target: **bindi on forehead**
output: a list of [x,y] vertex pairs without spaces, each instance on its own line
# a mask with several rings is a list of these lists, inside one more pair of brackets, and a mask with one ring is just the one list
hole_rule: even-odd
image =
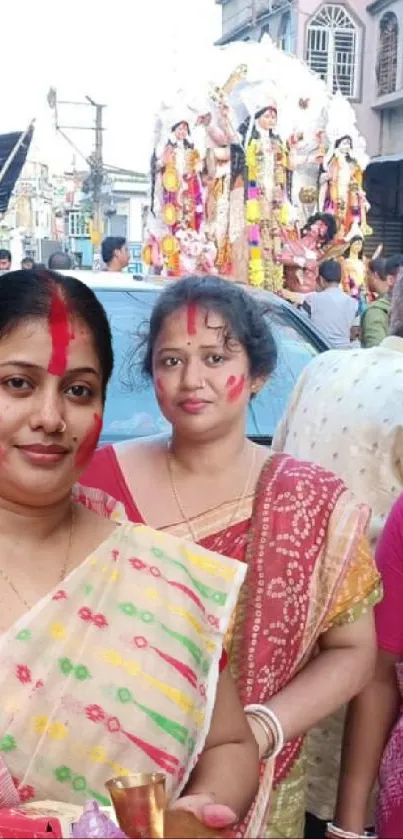
[[73,336],[70,324],[69,311],[66,303],[63,299],[58,288],[52,288],[51,297],[51,302],[49,314],[49,328],[51,339],[51,356],[48,367],[48,372],[56,376],[63,376],[67,368],[67,358],[69,343]]

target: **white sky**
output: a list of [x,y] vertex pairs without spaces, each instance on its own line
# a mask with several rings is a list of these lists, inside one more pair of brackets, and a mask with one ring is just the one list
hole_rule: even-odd
[[[212,0],[108,0],[103,6],[99,0],[33,0],[3,0],[1,57],[2,77],[0,132],[23,129],[33,115],[37,117],[35,156],[59,169],[72,162],[73,152],[60,137],[56,139],[52,123],[52,114],[46,103],[46,95],[50,86],[57,87],[59,99],[82,100],[86,94],[108,106],[105,112],[104,162],[146,171],[149,163],[153,116],[159,104],[159,81],[172,61],[172,50],[188,52],[194,42],[198,51],[220,36],[220,7]],[[93,116],[90,108],[61,111],[60,122],[89,122]],[[93,138],[91,132],[69,132],[75,143],[87,153]]]

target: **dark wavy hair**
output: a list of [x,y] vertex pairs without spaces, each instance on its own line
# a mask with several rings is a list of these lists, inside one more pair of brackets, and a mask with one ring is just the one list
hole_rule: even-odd
[[102,378],[103,397],[105,400],[107,387],[113,368],[112,336],[107,316],[103,307],[92,290],[86,285],[77,279],[44,269],[36,268],[30,270],[24,269],[10,272],[0,279],[0,339],[11,332],[25,321],[49,318],[54,290],[59,289],[71,315],[81,320],[88,328],[92,336],[94,348],[100,363]]
[[148,330],[143,341],[142,371],[147,377],[152,378],[153,372],[153,354],[156,341],[166,318],[180,309],[192,303],[197,305],[209,312],[219,313],[224,321],[224,340],[227,345],[234,341],[239,342],[244,348],[248,357],[251,377],[267,377],[274,371],[277,359],[277,351],[276,344],[262,306],[243,286],[216,276],[190,276],[174,282],[165,288],[155,304],[151,314]]
[[335,218],[332,214],[328,213],[317,212],[308,219],[301,232],[302,236],[309,232],[309,231],[316,222],[321,221],[326,224],[327,232],[323,242],[323,244],[327,244],[335,238],[337,231],[337,222]]

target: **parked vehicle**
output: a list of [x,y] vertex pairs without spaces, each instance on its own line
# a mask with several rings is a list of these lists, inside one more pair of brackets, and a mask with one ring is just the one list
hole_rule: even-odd
[[[140,372],[141,352],[134,352],[145,332],[151,310],[164,285],[161,281],[137,281],[124,273],[73,271],[70,273],[89,285],[95,292],[108,313],[113,333],[115,360],[115,369],[109,389],[105,413],[102,442],[118,442],[126,439],[162,433],[170,427],[160,412],[150,382],[144,381]],[[248,433],[251,438],[263,444],[269,444],[276,426],[284,411],[288,398],[299,375],[308,362],[318,354],[329,348],[324,339],[312,326],[306,317],[287,302],[269,292],[247,288],[264,304],[278,347],[278,364],[275,372],[259,395],[250,404],[248,420]]]

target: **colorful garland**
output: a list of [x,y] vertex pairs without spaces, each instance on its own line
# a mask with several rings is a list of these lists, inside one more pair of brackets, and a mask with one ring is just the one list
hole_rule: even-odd
[[259,144],[256,139],[252,139],[249,144],[246,151],[246,162],[248,183],[247,188],[246,216],[249,250],[249,281],[251,285],[260,286],[264,284],[264,265],[261,241],[260,225],[262,218],[260,203],[260,190],[258,186],[258,152]]

